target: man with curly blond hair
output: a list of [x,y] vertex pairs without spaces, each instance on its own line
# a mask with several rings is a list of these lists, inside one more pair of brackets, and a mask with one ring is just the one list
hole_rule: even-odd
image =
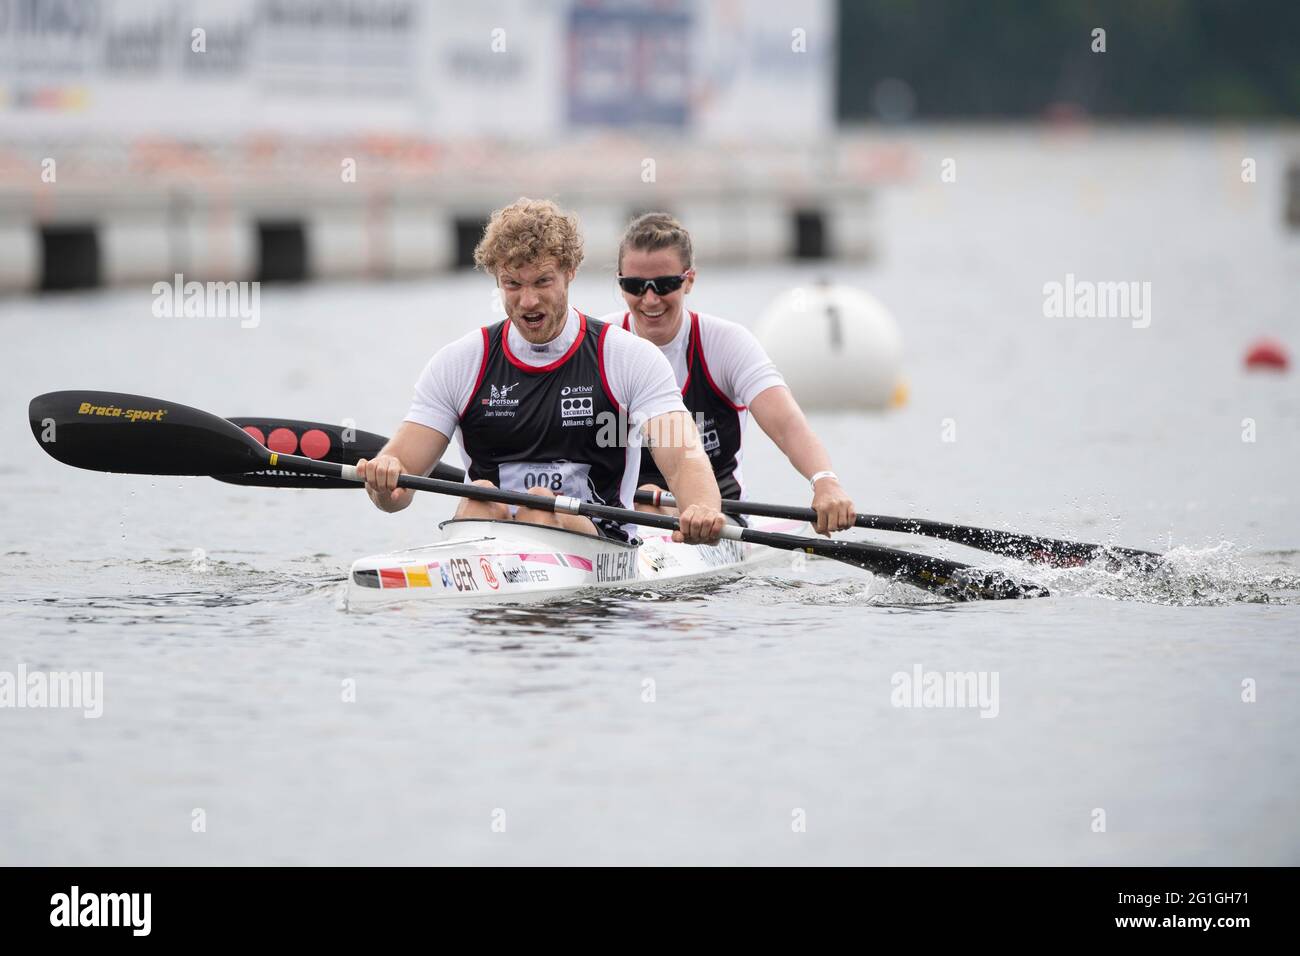
[[[584,257],[578,220],[549,201],[522,198],[493,213],[475,253],[475,263],[497,281],[508,319],[475,331],[444,347],[431,359],[418,380],[413,405],[394,436],[374,459],[356,465],[373,503],[390,513],[409,506],[413,492],[396,486],[401,473],[429,474],[458,432],[469,478],[477,484],[547,496],[561,495],[626,508],[634,501],[644,443],[681,507],[679,541],[695,544],[718,542],[724,523],[718,486],[668,362],[654,345],[616,326],[586,316],[569,305],[568,290]],[[457,518],[515,519],[627,541],[629,525],[528,508],[462,499]]]

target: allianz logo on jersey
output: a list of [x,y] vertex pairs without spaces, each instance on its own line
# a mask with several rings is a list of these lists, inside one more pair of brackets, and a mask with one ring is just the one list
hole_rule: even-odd
[[520,400],[516,398],[510,398],[509,393],[518,387],[518,382],[508,386],[490,385],[490,396],[481,400],[481,404],[493,407],[513,407],[518,405]]
[[574,385],[562,387],[560,394],[560,409],[562,419],[585,419],[594,417],[594,387],[589,385]]

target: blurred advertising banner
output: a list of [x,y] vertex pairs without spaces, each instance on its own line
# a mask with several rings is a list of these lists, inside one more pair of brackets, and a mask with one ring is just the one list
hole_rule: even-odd
[[415,132],[422,124],[419,76],[422,35],[431,29],[419,0],[0,0],[0,131],[97,137],[153,135],[210,140],[263,131],[299,135],[326,135],[375,131]]
[[747,139],[803,141],[832,133],[835,125],[835,64],[838,28],[835,0],[710,0],[698,4],[700,23],[693,33],[692,52],[699,78],[694,86],[694,125],[699,134],[709,139]]
[[634,127],[652,125],[685,128],[692,118],[692,31],[697,25],[696,4],[680,0],[657,4],[621,3],[575,3],[568,20],[568,58],[566,78],[567,120],[576,127]]
[[259,133],[310,136],[386,133],[442,139],[488,136],[522,141],[587,129],[663,129],[710,138],[801,138],[827,131],[833,124],[834,0],[788,3],[772,0],[447,0],[0,0],[0,136],[65,138],[155,135],[207,140]]

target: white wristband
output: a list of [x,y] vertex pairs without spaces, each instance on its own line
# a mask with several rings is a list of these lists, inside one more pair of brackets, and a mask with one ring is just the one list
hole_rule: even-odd
[[831,478],[838,481],[838,476],[832,471],[827,470],[815,473],[810,480],[810,484],[815,490],[815,486],[818,481],[824,478]]

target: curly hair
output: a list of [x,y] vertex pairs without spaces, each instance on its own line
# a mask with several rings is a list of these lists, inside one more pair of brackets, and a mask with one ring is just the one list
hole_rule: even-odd
[[670,214],[663,212],[651,212],[639,216],[629,224],[620,243],[617,262],[621,273],[623,254],[630,249],[649,252],[672,248],[677,250],[686,269],[692,268],[693,252],[691,237],[682,224]]
[[582,238],[577,217],[560,209],[553,201],[521,198],[509,205],[493,211],[474,253],[475,264],[494,277],[502,267],[512,267],[554,259],[562,269],[576,271],[584,258]]

